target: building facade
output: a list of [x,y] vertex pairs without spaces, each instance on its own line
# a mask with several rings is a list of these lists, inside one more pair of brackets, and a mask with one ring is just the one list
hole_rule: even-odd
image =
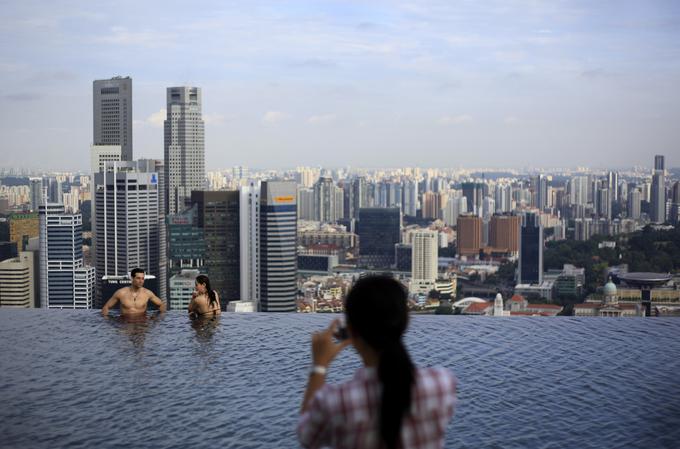
[[184,210],[191,197],[191,191],[201,191],[205,189],[205,165],[204,122],[202,118],[202,102],[201,89],[196,87],[172,87],[167,89],[167,117],[164,123],[164,153],[166,189],[165,200],[168,213],[175,214]]
[[401,214],[399,208],[360,208],[357,229],[360,247],[359,254],[359,266],[375,269],[389,269],[395,264],[395,245],[401,242]]
[[261,182],[260,201],[259,249],[260,283],[260,290],[259,307],[262,312],[292,312],[296,311],[297,287],[297,223],[296,186],[294,182],[276,181]]
[[94,80],[93,85],[93,145],[115,145],[121,147],[122,160],[133,161],[133,132],[132,97],[132,81],[130,77],[115,77],[105,80]]

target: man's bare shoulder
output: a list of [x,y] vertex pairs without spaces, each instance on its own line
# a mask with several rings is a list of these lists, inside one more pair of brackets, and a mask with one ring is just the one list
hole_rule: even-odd
[[129,287],[122,287],[115,291],[114,296],[117,297],[123,297],[127,295],[129,295]]

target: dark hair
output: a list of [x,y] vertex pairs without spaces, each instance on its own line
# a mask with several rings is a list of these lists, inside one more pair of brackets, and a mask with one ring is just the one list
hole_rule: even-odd
[[141,268],[133,268],[131,271],[131,278],[133,278],[137,275],[136,274],[140,273],[144,274],[146,272]]
[[209,300],[209,306],[213,307],[213,304],[217,302],[217,298],[215,292],[212,288],[208,276],[204,275],[200,275],[196,277],[196,282],[206,286],[207,293]]
[[379,354],[379,360],[377,374],[382,387],[382,394],[379,415],[379,428],[381,437],[387,448],[394,449],[400,445],[400,434],[403,418],[410,408],[412,396],[412,387],[415,381],[415,368],[402,341],[402,336],[408,324],[407,292],[399,282],[387,276],[371,276],[358,280],[348,294],[345,305],[346,316],[352,331]]

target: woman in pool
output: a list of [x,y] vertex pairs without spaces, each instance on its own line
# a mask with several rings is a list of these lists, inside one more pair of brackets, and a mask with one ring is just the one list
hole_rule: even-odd
[[218,315],[221,313],[221,308],[219,298],[217,294],[211,287],[209,278],[203,274],[196,277],[195,286],[195,290],[192,295],[192,299],[188,307],[189,316],[192,318],[205,317],[210,317]]
[[[403,286],[394,279],[379,276],[360,279],[349,292],[345,306],[348,339],[335,341],[342,338],[338,320],[333,321],[327,329],[312,336],[312,367],[298,425],[298,438],[303,447],[364,448],[408,449],[413,448],[443,448],[445,430],[453,414],[456,398],[456,379],[447,368],[415,368],[402,341],[408,322],[407,294]],[[337,385],[324,385],[326,373],[331,362],[340,351],[351,344],[361,357],[364,366],[359,368],[352,379]]]

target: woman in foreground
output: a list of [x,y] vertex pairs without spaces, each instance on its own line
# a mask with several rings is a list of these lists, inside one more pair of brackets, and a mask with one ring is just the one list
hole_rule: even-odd
[[[390,449],[431,448],[443,448],[446,427],[453,414],[456,398],[456,379],[447,368],[415,368],[401,339],[408,323],[407,294],[402,285],[389,277],[367,277],[358,281],[348,294],[345,306],[348,339],[336,342],[333,336],[338,334],[339,324],[336,319],[327,329],[312,336],[312,354],[313,362],[298,424],[298,437],[303,447],[314,448],[330,446],[334,448],[386,448]],[[324,385],[328,366],[342,349],[351,344],[357,350],[364,364],[350,380],[338,385]]]
[[188,310],[190,318],[209,317],[215,316],[221,314],[221,308],[219,298],[217,294],[211,287],[209,278],[203,274],[196,277],[195,286],[195,290],[192,295],[192,299],[188,307]]

